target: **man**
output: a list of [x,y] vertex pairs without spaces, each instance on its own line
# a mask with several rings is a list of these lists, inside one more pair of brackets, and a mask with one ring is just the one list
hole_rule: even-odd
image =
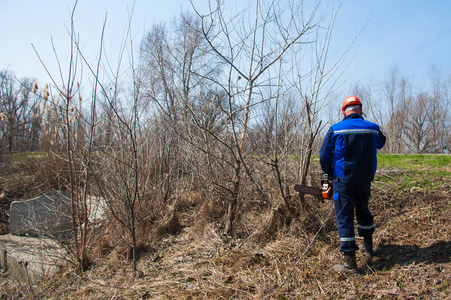
[[378,125],[363,119],[362,114],[362,104],[356,96],[349,96],[344,101],[342,106],[343,120],[331,126],[326,135],[319,153],[321,167],[333,180],[333,196],[339,235],[341,244],[340,249],[344,254],[344,265],[334,265],[335,270],[341,272],[357,273],[358,270],[354,251],[359,250],[355,241],[354,222],[354,210],[355,208],[359,236],[364,237],[364,246],[359,249],[366,256],[371,258],[374,254],[372,236],[374,231],[373,224],[373,217],[368,208],[368,202],[370,195],[370,189],[377,166],[377,149],[381,149],[384,145],[386,140]]

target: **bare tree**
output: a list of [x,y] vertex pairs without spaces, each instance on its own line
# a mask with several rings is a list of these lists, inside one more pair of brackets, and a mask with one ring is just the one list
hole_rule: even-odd
[[443,78],[442,71],[437,66],[433,66],[430,72],[430,76],[432,88],[432,97],[429,99],[430,103],[430,109],[428,114],[430,126],[431,126],[432,144],[430,151],[433,153],[443,153],[451,148],[450,141],[450,135],[449,130],[451,123],[450,109],[449,105],[450,95],[450,82],[446,82]]
[[[89,218],[90,208],[89,198],[91,193],[92,181],[93,149],[94,134],[97,126],[96,119],[96,98],[94,97],[90,111],[86,114],[83,113],[82,105],[83,99],[80,88],[82,81],[80,71],[83,66],[83,56],[78,47],[79,39],[76,33],[74,18],[77,4],[77,0],[71,11],[71,21],[68,33],[70,39],[67,66],[67,73],[63,74],[63,68],[54,46],[53,48],[59,71],[59,77],[60,83],[58,83],[58,76],[49,72],[44,61],[42,61],[37,50],[35,51],[51,79],[52,86],[45,85],[40,94],[44,101],[41,110],[41,115],[45,114],[44,133],[44,143],[48,146],[50,151],[55,150],[52,155],[64,165],[67,172],[61,172],[59,180],[63,183],[61,188],[69,194],[72,224],[73,242],[71,247],[65,248],[73,254],[72,262],[78,272],[83,272],[89,263],[90,240],[92,236],[92,230]],[[66,245],[66,241],[57,241]]]
[[[230,194],[229,199],[225,230],[227,234],[233,233],[236,214],[244,175],[264,199],[265,193],[249,171],[250,158],[246,148],[249,143],[248,133],[251,119],[260,104],[277,98],[277,94],[281,95],[287,85],[278,83],[281,77],[283,83],[283,66],[289,52],[314,39],[309,36],[319,24],[320,19],[315,18],[320,2],[315,3],[309,15],[304,14],[304,7],[302,2],[286,1],[258,1],[246,8],[232,14],[223,2],[218,1],[209,3],[213,9],[206,15],[198,14],[202,19],[202,31],[212,52],[219,58],[224,66],[224,76],[218,84],[227,96],[228,106],[226,111],[230,124],[232,143],[228,142],[231,160],[229,165],[233,166],[230,171],[234,174],[228,190]],[[272,94],[267,92],[270,86],[277,87]],[[316,135],[317,131],[312,125],[312,135]],[[277,152],[274,157],[277,163]]]
[[2,118],[0,122],[2,144],[6,142],[6,149],[9,151],[25,150],[30,147],[32,112],[34,106],[38,98],[33,95],[32,90],[33,81],[28,78],[18,80],[11,71],[6,70],[0,72],[0,110]]
[[386,151],[390,153],[402,153],[404,145],[404,125],[406,121],[407,114],[403,113],[403,111],[406,107],[408,100],[411,96],[411,92],[409,86],[409,81],[402,75],[400,73],[399,67],[395,65],[390,70],[386,77],[384,85],[386,100],[388,104],[386,113],[388,120],[382,124],[386,123],[386,130],[387,140]]
[[415,153],[427,153],[432,145],[432,128],[428,116],[431,105],[430,97],[425,94],[419,94],[418,96],[410,100],[408,106],[409,107],[408,112],[408,123],[405,124],[406,132],[406,140],[408,148]]
[[[114,243],[119,246],[125,245],[128,253],[133,262],[133,271],[136,276],[138,256],[138,245],[147,235],[145,224],[147,219],[152,219],[152,204],[151,191],[156,187],[151,177],[154,166],[154,152],[143,127],[144,123],[148,131],[153,124],[147,119],[146,108],[147,104],[142,90],[143,84],[142,80],[144,68],[134,59],[135,50],[131,33],[132,28],[131,24],[133,12],[133,7],[128,16],[129,22],[119,54],[118,64],[114,66],[107,58],[103,59],[101,55],[96,66],[91,66],[82,55],[82,59],[95,81],[91,111],[92,116],[88,133],[89,147],[92,151],[94,145],[100,154],[95,164],[89,165],[89,171],[95,184],[95,192],[104,199],[108,208],[108,212],[111,228],[118,229]],[[103,120],[98,120],[95,114],[98,98],[102,98]],[[94,136],[95,131],[102,134],[107,138],[101,138]],[[100,81],[104,74],[110,81],[106,82]],[[126,54],[130,55],[128,63],[124,60]],[[78,54],[82,54],[77,42]],[[103,43],[99,49],[103,53]],[[103,142],[95,145],[94,141]]]
[[374,81],[369,82],[371,83],[365,82],[367,83],[361,84],[357,83],[353,88],[354,92],[353,93],[357,96],[363,101],[364,101],[364,105],[363,109],[366,116],[374,121],[381,126],[381,130],[385,131],[383,127],[386,121],[385,113],[382,109],[383,105],[380,105],[382,99],[380,99],[377,93],[378,87],[374,85]]
[[210,179],[214,177],[211,170],[215,169],[213,160],[221,151],[214,146],[222,143],[222,131],[224,127],[223,116],[224,94],[217,91],[215,86],[208,83],[207,78],[214,78],[219,73],[217,65],[210,62],[211,57],[207,56],[205,39],[200,33],[199,20],[187,14],[183,14],[173,22],[171,29],[167,29],[164,25],[154,26],[147,34],[142,44],[142,59],[145,66],[146,90],[146,96],[156,109],[158,121],[158,130],[161,134],[161,140],[158,144],[159,162],[159,180],[165,201],[173,194],[174,184],[187,175],[198,178]]

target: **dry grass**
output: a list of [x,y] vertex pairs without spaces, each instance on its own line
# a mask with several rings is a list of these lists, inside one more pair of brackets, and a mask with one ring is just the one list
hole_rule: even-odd
[[333,264],[342,262],[334,215],[325,223],[332,204],[328,202],[318,203],[309,198],[300,215],[287,221],[282,205],[273,209],[251,210],[241,213],[241,234],[233,238],[222,235],[217,219],[218,209],[214,201],[199,201],[208,196],[198,190],[191,195],[184,193],[184,198],[177,200],[158,222],[154,223],[155,228],[143,247],[138,264],[138,274],[134,278],[130,259],[125,252],[111,246],[107,238],[98,241],[96,250],[93,254],[94,266],[81,276],[67,270],[47,278],[31,292],[21,291],[10,284],[1,283],[2,298],[53,299],[447,299],[451,298],[451,194],[449,190],[450,179],[443,176],[440,190],[428,191],[411,190],[400,193],[396,190],[375,186],[371,201],[376,226],[375,241],[377,256],[370,262],[358,254],[359,275],[333,273]]
[[[56,275],[34,291],[32,298],[135,299],[445,299],[451,297],[451,243],[449,214],[450,210],[449,198],[430,200],[430,195],[416,195],[414,199],[401,208],[394,206],[389,212],[375,211],[377,228],[375,239],[378,256],[371,262],[366,261],[362,256],[358,256],[360,275],[345,275],[331,272],[332,264],[342,261],[338,249],[339,243],[333,228],[325,229],[319,236],[304,258],[299,259],[313,237],[300,220],[294,221],[286,232],[268,242],[263,243],[256,238],[227,240],[218,233],[213,224],[209,224],[201,237],[188,225],[177,235],[167,235],[144,256],[140,260],[138,266],[139,276],[133,279],[131,265],[113,251],[109,255],[98,260],[95,267],[85,273],[82,278],[70,272]],[[262,215],[263,222],[271,216]],[[329,207],[330,202],[323,205]]]

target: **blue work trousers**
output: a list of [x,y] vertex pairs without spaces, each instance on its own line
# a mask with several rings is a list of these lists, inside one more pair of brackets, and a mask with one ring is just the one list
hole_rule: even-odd
[[354,220],[354,209],[356,216],[359,236],[363,237],[364,236],[373,234],[374,230],[373,225],[373,217],[368,208],[368,203],[370,195],[371,183],[342,183],[338,180],[334,180],[333,187],[334,193],[333,197],[339,235],[341,244],[340,251],[345,252],[351,252],[359,249],[355,241]]

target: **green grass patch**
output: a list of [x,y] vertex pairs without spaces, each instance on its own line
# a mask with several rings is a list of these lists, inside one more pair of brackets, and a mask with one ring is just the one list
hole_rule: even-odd
[[440,168],[448,166],[451,164],[451,155],[427,154],[408,155],[406,154],[378,154],[378,164],[379,168],[391,168],[389,169],[399,168],[403,170],[414,170],[431,168]]
[[445,279],[441,284],[441,290],[442,292],[446,291],[449,287],[450,284],[449,284],[448,280]]
[[[444,180],[449,180],[451,177],[451,155],[427,154],[412,155],[396,154],[378,154],[378,169],[379,171],[376,175],[376,180],[385,185],[389,185],[401,190],[410,189],[415,188],[419,190],[439,190],[443,185]],[[375,182],[376,186],[379,183]]]
[[6,158],[8,158],[14,161],[23,161],[28,159],[41,158],[49,155],[49,152],[3,152],[2,155]]

